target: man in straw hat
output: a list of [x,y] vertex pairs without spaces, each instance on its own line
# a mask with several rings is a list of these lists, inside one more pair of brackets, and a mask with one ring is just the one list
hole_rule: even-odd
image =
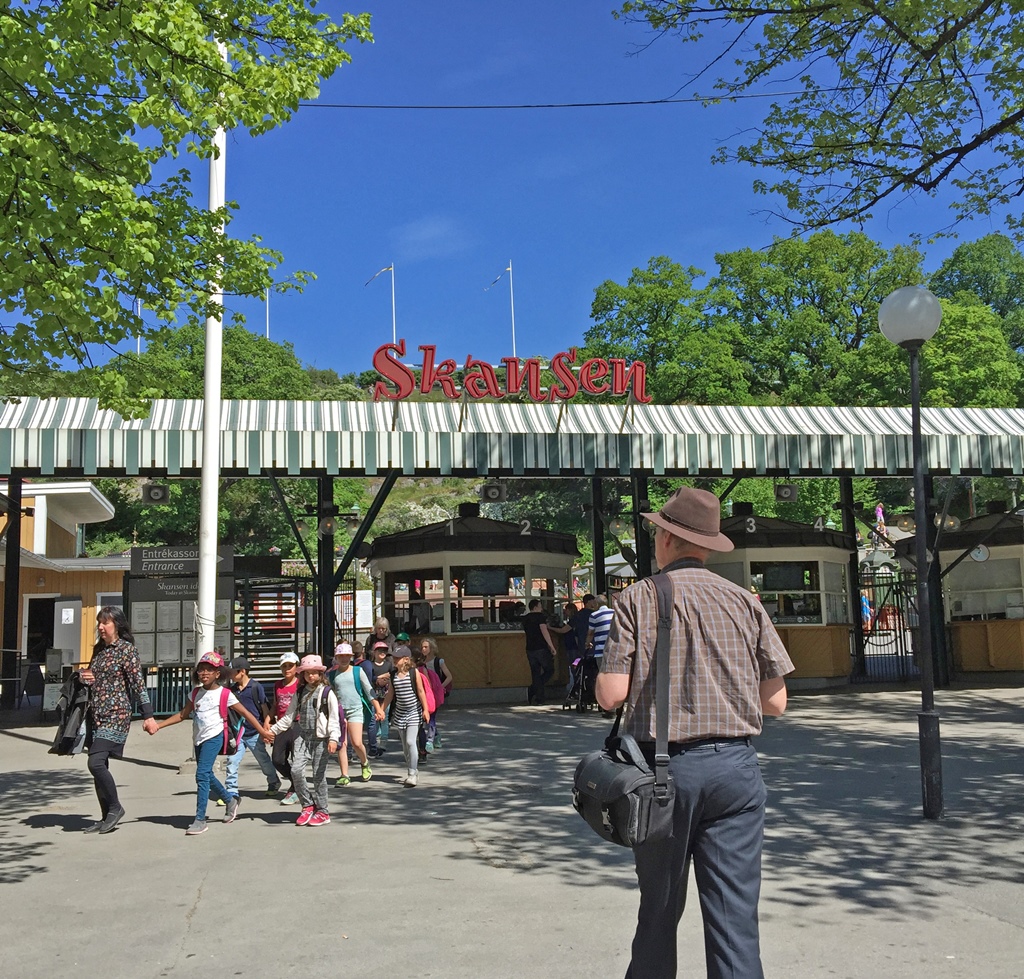
[[[704,921],[707,976],[761,978],[757,909],[766,794],[751,738],[761,732],[763,715],[781,716],[787,700],[784,678],[794,667],[771,621],[754,595],[703,567],[709,553],[731,551],[734,544],[720,532],[720,501],[710,492],[685,487],[678,490],[658,513],[649,515],[657,564],[670,578],[674,594],[670,654],[669,770],[675,785],[673,837],[633,849],[641,900],[627,979],[675,977],[677,965],[677,927],[683,911],[689,866],[692,860]],[[652,579],[644,579],[627,588],[618,598],[596,688],[598,703],[607,710],[626,704],[625,725],[653,766],[656,730],[653,664],[657,630],[657,593]]]

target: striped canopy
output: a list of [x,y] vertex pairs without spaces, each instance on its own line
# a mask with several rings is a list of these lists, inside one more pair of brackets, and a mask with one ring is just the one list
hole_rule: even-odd
[[[501,476],[614,475],[736,476],[909,475],[912,470],[910,409],[546,404],[445,402],[411,403],[255,401],[223,401],[221,408],[222,471],[228,475],[376,475],[395,468],[406,475]],[[0,407],[0,473],[58,477],[197,475],[202,467],[202,400],[159,400],[146,419],[126,420],[89,399],[26,399]],[[1024,475],[1024,411],[1015,409],[923,409],[926,466],[933,474]]]

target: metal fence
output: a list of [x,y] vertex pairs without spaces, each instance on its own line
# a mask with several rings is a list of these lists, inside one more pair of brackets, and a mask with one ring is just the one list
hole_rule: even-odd
[[[190,690],[195,686],[192,677],[193,667],[176,665],[158,667],[149,671],[145,677],[147,690],[155,715],[159,717],[169,716],[180,711]],[[137,713],[137,717],[142,715]]]
[[916,578],[898,568],[883,567],[863,569],[860,578],[860,591],[870,604],[870,615],[862,615],[863,655],[856,658],[851,678],[853,683],[899,682],[917,679],[920,675],[915,659],[915,654],[919,631],[916,604]]

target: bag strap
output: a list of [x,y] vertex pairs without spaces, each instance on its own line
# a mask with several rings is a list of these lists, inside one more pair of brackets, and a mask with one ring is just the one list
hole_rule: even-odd
[[[655,760],[655,775],[656,795],[661,799],[667,788],[669,755],[668,754],[669,675],[672,597],[672,582],[667,574],[659,573],[651,577],[656,589],[658,608],[657,634],[654,657],[656,725]],[[607,744],[617,737],[623,713],[623,706],[617,709],[614,723]],[[695,562],[693,566],[700,566]]]
[[669,757],[668,752],[669,674],[669,653],[671,629],[672,597],[672,582],[667,574],[661,573],[653,577],[658,599],[658,622],[655,652],[655,695],[656,717],[655,774],[655,794],[657,798],[663,797],[667,787]]

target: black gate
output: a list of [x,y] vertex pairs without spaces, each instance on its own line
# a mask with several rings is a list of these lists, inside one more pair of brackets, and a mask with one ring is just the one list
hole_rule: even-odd
[[245,657],[249,661],[252,675],[261,681],[279,678],[279,659],[282,654],[288,652],[301,656],[309,646],[313,627],[312,604],[312,584],[308,578],[250,578],[236,579],[236,598],[234,606],[234,628],[233,655]]
[[915,660],[915,649],[919,632],[916,604],[916,580],[914,576],[888,564],[880,567],[862,567],[860,578],[860,592],[862,597],[861,624],[863,635],[863,654],[855,661],[851,681],[856,683],[912,681],[920,676]]

